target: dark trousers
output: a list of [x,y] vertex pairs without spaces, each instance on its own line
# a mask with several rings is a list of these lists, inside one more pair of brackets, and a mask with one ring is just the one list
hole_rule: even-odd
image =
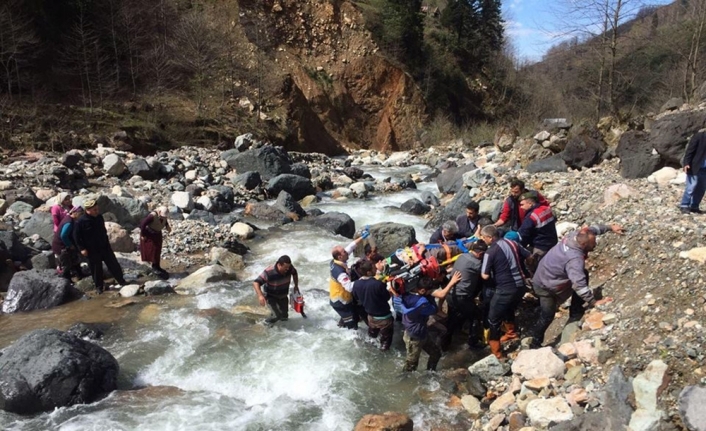
[[345,304],[339,301],[334,302],[330,302],[330,304],[334,310],[338,313],[340,317],[339,324],[340,327],[344,327],[348,329],[358,329],[358,323],[360,319],[358,307],[354,303]]
[[276,322],[280,320],[288,320],[288,310],[289,304],[288,295],[282,296],[266,295],[266,301],[271,313],[270,317],[265,321],[268,323],[272,323]]
[[372,338],[380,337],[380,346],[382,350],[388,350],[392,341],[394,330],[394,321],[391,316],[383,319],[375,318],[374,316],[368,315],[367,319],[368,325],[368,335]]
[[403,337],[406,347],[407,354],[403,371],[414,371],[417,369],[421,352],[424,351],[430,356],[427,363],[427,370],[436,370],[437,365],[441,357],[441,350],[428,335],[422,339],[415,339],[410,337],[407,331],[405,331]]
[[460,296],[454,295],[447,296],[448,312],[447,331],[442,340],[442,349],[447,350],[451,343],[452,337],[454,333],[460,331],[466,321],[470,322],[468,342],[469,345],[477,344],[478,340],[478,330],[480,332],[482,316],[480,309],[476,304],[475,299],[467,295]]
[[78,251],[74,248],[64,248],[59,255],[59,264],[62,270],[62,276],[70,280],[73,272],[79,279],[83,275],[81,270],[80,263],[79,255]]
[[90,271],[97,290],[103,290],[104,284],[104,274],[102,264],[104,262],[118,284],[124,285],[126,283],[123,277],[123,272],[111,248],[106,250],[89,250],[88,255],[88,262]]
[[490,300],[488,314],[489,340],[499,341],[502,334],[501,326],[503,322],[515,323],[515,312],[524,294],[524,288],[520,289],[519,288],[513,291],[509,290],[496,290]]

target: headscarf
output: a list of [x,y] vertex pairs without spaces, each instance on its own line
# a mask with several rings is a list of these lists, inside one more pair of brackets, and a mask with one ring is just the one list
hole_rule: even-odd
[[60,192],[59,194],[58,192],[56,204],[60,206],[62,206],[64,199],[71,196],[71,194],[66,192]]
[[161,206],[157,208],[156,208],[155,212],[161,217],[167,217],[168,215],[168,208],[165,206]]
[[83,207],[79,206],[75,206],[69,211],[69,215],[74,214],[80,212],[84,212],[84,211]]

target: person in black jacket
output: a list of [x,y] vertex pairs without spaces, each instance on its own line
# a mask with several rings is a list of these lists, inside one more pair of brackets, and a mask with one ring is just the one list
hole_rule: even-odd
[[436,244],[455,240],[460,238],[458,235],[458,227],[455,221],[451,220],[447,221],[432,234],[429,241],[429,244]]
[[706,133],[702,130],[695,134],[688,143],[682,163],[683,169],[687,175],[685,188],[681,202],[680,209],[683,214],[692,213],[703,214],[699,207],[706,191]]
[[376,338],[380,335],[380,348],[384,351],[389,350],[392,340],[394,328],[394,322],[389,303],[391,296],[385,283],[374,278],[375,272],[375,268],[371,261],[366,260],[360,263],[361,278],[354,282],[352,292],[354,297],[364,308],[368,318],[368,335],[372,338]]
[[119,285],[125,285],[126,283],[123,277],[123,271],[115,256],[110,244],[103,217],[99,213],[99,208],[96,204],[96,200],[90,199],[84,202],[84,206],[85,214],[79,218],[74,229],[74,237],[75,243],[83,256],[88,258],[89,267],[96,289],[99,294],[103,292],[104,288],[104,281],[102,264],[104,261],[108,269]]

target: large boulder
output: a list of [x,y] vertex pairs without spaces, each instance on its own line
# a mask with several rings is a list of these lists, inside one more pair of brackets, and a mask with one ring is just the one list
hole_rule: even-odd
[[441,194],[452,193],[456,193],[463,189],[463,174],[464,174],[477,168],[473,163],[469,163],[469,164],[453,168],[450,168],[441,173],[436,179],[436,184]]
[[550,172],[565,172],[569,169],[561,154],[556,154],[549,157],[533,161],[528,164],[526,168],[527,172],[531,173]]
[[251,171],[258,171],[261,177],[267,180],[281,174],[290,172],[291,168],[291,159],[285,150],[280,147],[275,147],[270,145],[266,145],[262,147],[241,152],[235,149],[226,151],[221,154],[221,158],[227,162],[230,167],[234,169],[239,173],[243,173]]
[[7,192],[6,199],[10,202],[23,202],[29,204],[32,208],[36,208],[44,204],[44,201],[39,198],[33,190],[29,187],[23,187],[16,190]]
[[706,406],[706,388],[702,386],[686,386],[681,392],[679,396],[679,414],[682,420],[689,430],[698,431],[706,431],[706,409],[703,408]]
[[347,238],[351,238],[352,239],[355,233],[355,221],[347,214],[339,212],[328,212],[312,219],[311,223],[324,229],[334,234],[341,235]]
[[236,280],[236,275],[232,272],[220,265],[210,265],[201,268],[188,276],[181,280],[175,288],[175,292],[182,295],[190,295],[203,293],[209,289],[209,284],[211,284],[223,281]]
[[406,414],[394,412],[386,412],[382,414],[369,414],[364,416],[357,424],[354,429],[354,431],[413,431],[414,427],[412,419],[408,416]]
[[561,154],[562,159],[570,167],[577,169],[589,168],[600,162],[603,154],[606,150],[606,144],[601,140],[588,133],[571,138]]
[[158,177],[156,169],[149,165],[147,161],[143,158],[136,158],[128,163],[127,168],[132,176],[139,176],[145,180],[154,180]]
[[282,221],[286,217],[284,213],[278,208],[273,205],[270,205],[264,202],[251,202],[245,205],[244,215],[253,217],[259,220]]
[[564,362],[552,352],[552,347],[546,347],[534,350],[526,350],[520,351],[511,368],[513,373],[521,375],[524,379],[529,380],[539,378],[554,378],[558,379],[564,377],[565,367]]
[[504,375],[510,370],[507,364],[501,362],[493,355],[489,355],[484,358],[467,367],[469,372],[472,376],[477,376],[481,381],[488,382],[492,380],[495,380]]
[[210,260],[211,265],[220,265],[228,271],[234,273],[243,269],[245,265],[243,257],[224,248],[220,247],[213,247],[209,253],[211,261]]
[[465,208],[473,199],[468,190],[464,188],[457,192],[451,201],[447,203],[444,207],[440,207],[435,209],[431,217],[425,226],[428,229],[435,230],[447,220],[455,220],[460,215],[465,213]]
[[297,201],[305,197],[305,196],[315,194],[316,191],[309,179],[293,174],[282,174],[268,180],[267,191],[270,196],[277,196],[283,190],[289,193]]
[[654,148],[659,154],[666,165],[674,167],[679,167],[689,138],[695,133],[706,126],[706,111],[701,110],[682,112],[664,116],[654,121],[650,132],[649,139],[650,147]]
[[535,426],[545,428],[553,424],[572,420],[574,415],[570,407],[564,398],[560,397],[545,399],[542,398],[533,400],[528,403],[526,411],[531,424]]
[[0,248],[1,248],[9,253],[9,258],[14,261],[24,261],[31,256],[31,250],[24,246],[17,235],[11,231],[0,231]]
[[284,213],[290,215],[295,214],[297,219],[305,217],[306,213],[300,204],[294,199],[292,195],[284,190],[279,192],[279,193],[274,206]]
[[616,149],[616,156],[620,158],[620,173],[623,178],[643,178],[648,176],[658,169],[663,163],[661,157],[652,145],[649,133],[644,131],[635,131],[631,130],[623,133]]
[[312,178],[311,172],[307,164],[305,163],[295,163],[291,165],[290,169],[290,173],[304,177],[308,179]]
[[97,204],[101,213],[112,213],[115,217],[115,221],[127,229],[131,230],[138,226],[142,219],[149,214],[146,202],[136,199],[125,197],[119,197],[112,195],[102,195],[98,196],[90,196],[83,197],[74,203],[80,205],[88,199],[96,199]]
[[112,355],[101,347],[70,334],[53,329],[40,329],[25,335],[9,347],[3,350],[0,359],[0,407],[7,411],[20,414],[30,414],[67,406],[90,403],[103,397],[116,389],[119,367],[118,363]]
[[114,154],[108,154],[103,160],[103,171],[107,174],[111,176],[119,176],[123,174],[127,168],[122,160],[118,155]]
[[61,304],[74,297],[75,291],[72,287],[70,281],[62,277],[58,277],[54,270],[29,270],[15,273],[10,282],[5,300],[2,306],[3,313],[12,313],[20,311],[27,311],[50,308]]
[[[413,245],[417,243],[415,230],[413,226],[389,222],[383,222],[368,226],[370,235],[377,246],[379,253],[385,256],[390,255],[399,248]],[[363,245],[359,244],[356,255],[363,256]]]
[[22,232],[27,236],[31,236],[36,234],[51,244],[54,235],[52,215],[50,213],[38,211],[33,213],[31,217],[22,228]]
[[119,224],[111,222],[105,222],[105,226],[107,231],[109,241],[112,249],[117,252],[128,253],[134,252],[136,247],[131,237],[129,232],[122,228]]
[[430,206],[416,198],[413,198],[406,201],[400,206],[400,210],[406,213],[416,215],[422,215],[427,213],[431,210]]
[[249,172],[245,172],[237,176],[234,181],[234,184],[243,187],[247,190],[252,190],[262,184],[262,180],[260,174],[254,170]]

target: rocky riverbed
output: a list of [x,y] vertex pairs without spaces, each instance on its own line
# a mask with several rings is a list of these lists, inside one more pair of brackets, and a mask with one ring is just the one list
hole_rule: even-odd
[[[282,234],[280,226],[311,223],[351,239],[357,228],[346,214],[326,213],[308,206],[322,198],[334,202],[365,199],[435,183],[441,194],[426,192],[401,205],[402,212],[426,216],[430,230],[461,213],[469,199],[480,201],[482,214],[496,218],[510,178],[516,176],[549,198],[562,231],[584,224],[619,222],[627,232],[623,235],[605,234],[587,262],[593,287],[599,288],[606,299],[579,324],[563,327],[567,312],[561,309],[548,338],[556,337],[556,349],[524,350],[521,345],[508,346],[511,362],[503,365],[489,357],[458,350],[445,357],[439,387],[417,391],[417,396],[437,401],[442,396],[454,419],[438,423],[439,429],[521,429],[525,427],[567,429],[619,429],[629,424],[632,430],[671,429],[705,429],[692,403],[704,396],[696,386],[706,383],[703,348],[706,299],[703,265],[706,261],[706,215],[682,215],[678,209],[684,178],[676,169],[665,168],[644,179],[624,179],[620,159],[594,160],[580,170],[562,165],[558,169],[528,168],[528,148],[537,145],[550,152],[563,151],[560,131],[511,145],[498,138],[495,145],[472,149],[458,141],[427,150],[387,154],[366,151],[335,159],[315,154],[287,153],[243,135],[234,149],[224,152],[200,148],[184,148],[145,159],[107,147],[61,154],[30,154],[18,160],[6,160],[0,168],[0,212],[2,219],[0,290],[6,289],[14,272],[30,267],[53,269],[47,246],[52,237],[48,209],[59,190],[72,190],[75,204],[97,194],[111,226],[111,239],[135,287],[131,294],[176,292],[195,294],[205,283],[237,278],[247,271],[248,250],[270,236]],[[139,259],[135,250],[139,235],[135,228],[151,207],[169,205],[172,228],[162,255],[167,269],[187,278],[160,286]],[[522,307],[521,329],[526,329],[538,312],[535,301],[529,296]],[[419,165],[431,167],[402,177],[395,174],[397,167]],[[67,293],[37,308],[53,307],[81,293]],[[113,295],[108,302],[119,308],[136,300]],[[4,345],[23,334],[3,335]],[[365,173],[373,165],[384,175]],[[90,286],[77,286],[79,290],[90,291]]]

